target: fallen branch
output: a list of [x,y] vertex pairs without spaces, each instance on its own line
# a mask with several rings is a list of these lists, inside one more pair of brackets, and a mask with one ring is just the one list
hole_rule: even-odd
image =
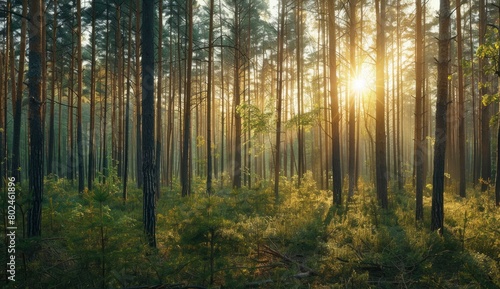
[[264,249],[263,252],[282,259],[286,262],[289,263],[296,265],[300,270],[302,272],[307,272],[312,276],[317,276],[318,274],[312,269],[302,264],[301,264],[285,255],[273,249],[266,245],[263,245]]

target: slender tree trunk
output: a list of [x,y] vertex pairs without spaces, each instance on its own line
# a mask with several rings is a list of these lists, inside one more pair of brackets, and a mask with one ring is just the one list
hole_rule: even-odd
[[[169,80],[168,112],[167,117],[168,121],[167,126],[166,156],[166,162],[167,160],[166,169],[167,170],[166,177],[166,183],[172,187],[173,183],[173,161],[174,157],[173,152],[173,147],[174,143],[173,139],[174,111],[175,87],[176,72],[174,68],[173,53],[173,29],[170,29],[169,34],[169,48],[169,70],[173,76]],[[170,14],[174,13],[173,12],[173,6],[170,7]]]
[[385,121],[385,55],[386,51],[385,46],[385,0],[376,0],[377,19],[377,43],[376,92],[377,97],[376,108],[376,183],[378,199],[382,208],[387,209],[388,207],[387,190],[387,169]]
[[439,230],[439,234],[443,235],[444,223],[444,201],[443,197],[444,187],[444,180],[445,158],[447,134],[447,125],[446,121],[447,117],[448,95],[449,50],[450,38],[450,4],[449,0],[440,0],[439,21],[439,41],[438,68],[436,114],[436,125],[435,136],[434,159],[433,190],[432,198],[431,219],[431,230]]
[[[297,84],[297,93],[298,99],[297,99],[299,119],[303,115],[304,111],[303,90],[303,64],[302,45],[303,32],[302,13],[303,5],[302,0],[298,0],[296,7],[296,41],[297,45],[296,52],[297,72],[297,76],[296,80]],[[298,149],[297,147],[298,155],[298,184],[300,184],[305,172],[305,154],[304,127],[301,120],[299,120],[297,131],[298,135],[297,139],[298,143]]]
[[277,92],[276,99],[277,97],[276,113],[277,111],[276,120],[276,136],[274,164],[274,191],[276,203],[279,198],[279,187],[281,151],[281,122],[283,90],[283,72],[284,50],[284,36],[286,32],[285,29],[285,10],[286,0],[281,0],[280,2],[281,8],[278,33],[278,49]]
[[462,60],[463,58],[463,51],[462,28],[461,5],[461,0],[456,0],[456,18],[457,40],[457,57],[458,79],[458,155],[459,162],[458,166],[459,174],[459,194],[462,198],[466,196],[466,178],[465,169],[466,171],[465,162],[465,127],[464,120],[465,116],[464,101],[464,81]]
[[[12,13],[8,13],[7,22],[9,53],[7,56],[10,78],[10,86],[12,98],[12,111],[15,115],[15,111],[14,109],[16,105],[15,101],[16,91],[16,75],[14,41],[14,35],[12,19]],[[12,150],[11,161],[11,169],[10,173],[17,181],[16,177],[20,178],[20,173],[18,171],[19,167],[19,163],[15,165],[15,160],[14,145],[11,150]],[[16,129],[15,124],[12,133],[12,143],[15,144],[16,134]],[[10,0],[9,0],[7,4],[7,9],[12,9],[12,4]],[[19,45],[23,44],[21,41]],[[19,52],[22,53],[23,49]],[[6,119],[6,124],[8,123]],[[26,33],[22,33],[23,35]],[[18,180],[20,183],[20,179]],[[6,110],[7,112],[7,105]]]
[[[28,0],[23,0],[23,8],[21,24],[20,47],[18,77],[16,89],[12,91],[12,98],[14,119],[12,157],[12,170],[11,174],[15,179],[16,182],[21,182],[21,173],[20,150],[21,127],[22,107],[22,100],[24,88],[24,74],[26,42],[26,23],[28,4]],[[14,59],[12,59],[12,68],[14,65]],[[13,45],[13,39],[11,39],[11,45]],[[13,85],[14,83],[14,77],[12,77]],[[12,55],[14,54],[14,50],[12,50]]]
[[[482,178],[481,187],[481,191],[486,191],[490,185],[491,179],[491,159],[490,136],[490,129],[489,125],[490,117],[490,105],[481,105],[481,180]],[[487,19],[486,14],[485,0],[479,0],[479,45],[485,45]],[[481,98],[488,93],[486,82],[488,81],[485,73],[484,64],[484,60],[480,59],[479,61],[480,85],[480,96]]]
[[182,149],[181,174],[182,196],[190,195],[190,184],[191,180],[190,173],[191,169],[189,160],[190,152],[190,147],[189,143],[191,138],[191,93],[192,85],[191,81],[193,49],[193,4],[192,0],[188,0],[187,6],[188,8],[188,42],[186,70],[186,87],[184,97],[184,121]]
[[[13,46],[11,43],[13,40],[11,29],[12,31],[12,25],[11,20],[12,14],[8,13],[5,26],[6,40],[4,59],[4,73],[0,74],[3,78],[4,84],[3,88],[4,96],[2,106],[3,104],[3,148],[0,154],[1,159],[0,163],[3,169],[3,175],[0,175],[0,177],[4,176],[7,177],[9,169],[8,154],[8,140],[9,142],[8,133],[8,125],[7,127],[8,119],[8,103],[7,96],[9,91],[9,75],[12,76],[14,75],[13,71],[14,65],[12,61],[14,53]],[[11,2],[12,1],[8,0],[6,8],[9,10],[11,9]],[[15,86],[13,83],[10,87],[15,90]],[[15,82],[13,77],[11,78],[12,82]],[[15,94],[11,91],[13,96]]]
[[55,124],[55,105],[56,77],[56,60],[57,60],[56,56],[57,50],[56,51],[57,43],[56,39],[57,31],[57,0],[54,0],[53,5],[54,9],[53,16],[52,39],[52,48],[51,71],[52,80],[51,87],[50,114],[49,117],[49,130],[48,151],[47,170],[47,174],[51,174],[55,172],[53,166],[54,162]]
[[332,127],[332,161],[333,183],[333,196],[334,204],[338,206],[342,204],[342,169],[341,165],[340,142],[339,121],[340,123],[339,110],[339,105],[337,81],[337,73],[336,36],[335,1],[328,1],[329,21],[329,52],[330,84],[331,111]]
[[[108,99],[108,70],[109,48],[109,7],[106,7],[106,35],[105,68],[104,103],[104,112],[102,132],[102,144],[103,142],[102,151],[102,166],[103,182],[104,184],[108,175],[108,166],[107,143],[107,121]],[[135,80],[138,82],[138,79]]]
[[[348,174],[349,178],[348,195],[349,199],[351,199],[354,193],[356,183],[355,172],[356,165],[355,160],[355,154],[356,150],[355,141],[355,133],[356,129],[355,124],[355,91],[351,88],[348,110],[349,110],[348,115],[349,116],[348,123]],[[350,16],[349,31],[350,63],[349,61],[350,71],[350,79],[353,80],[356,76],[356,49],[357,51],[356,43],[357,35],[356,4],[357,0],[349,0],[349,10]]]
[[92,19],[91,50],[92,57],[91,64],[91,73],[90,96],[90,122],[89,141],[89,145],[88,176],[87,174],[88,189],[92,191],[93,185],[93,181],[95,177],[95,145],[94,141],[95,133],[95,116],[96,112],[95,108],[96,102],[95,98],[96,90],[96,77],[95,73],[96,57],[96,28],[95,24],[96,20],[96,1],[92,0]]
[[[136,155],[141,156],[142,154],[141,119],[142,119],[141,112],[141,84],[140,80],[141,72],[141,67],[140,58],[141,52],[140,23],[141,19],[140,0],[136,0],[136,22],[135,45],[135,61],[136,65],[135,74],[135,104],[136,110],[135,114],[136,120]],[[143,184],[142,161],[142,157],[137,157],[136,162],[137,185],[140,189]]]
[[73,123],[74,119],[73,115],[74,85],[74,64],[75,60],[74,55],[74,35],[72,34],[70,61],[69,79],[68,92],[68,115],[67,140],[67,149],[68,153],[67,164],[67,178],[70,179],[73,185],[74,175],[74,127]]
[[209,47],[208,56],[208,63],[207,96],[207,113],[206,117],[207,135],[206,150],[207,148],[207,173],[206,188],[207,194],[211,195],[213,191],[212,184],[212,123],[212,73],[213,51],[213,40],[214,4],[214,0],[210,0],[209,11],[209,32],[208,42]]
[[42,26],[41,24],[42,2],[39,0],[30,1],[29,14],[29,68],[28,72],[29,86],[29,118],[30,140],[29,188],[31,194],[31,206],[28,211],[28,237],[32,237],[41,236],[42,204],[43,189],[44,139],[44,133],[42,119],[42,109],[41,94],[42,55],[41,32]]
[[[472,118],[473,136],[472,163],[473,163],[472,174],[473,185],[476,186],[479,180],[480,170],[480,164],[478,148],[478,139],[479,141],[478,132],[479,132],[477,122],[478,116],[478,112],[476,103],[477,99],[476,92],[476,88],[475,73],[471,73],[471,87],[474,89],[471,89],[472,109]],[[472,48],[474,44],[473,33],[473,9],[469,9],[469,44]],[[475,53],[473,49],[470,49],[470,59],[474,59]],[[471,71],[476,71],[475,66],[473,61],[471,61]],[[472,0],[469,0],[469,7],[473,6],[472,5]]]
[[423,220],[423,192],[424,178],[423,171],[425,158],[422,146],[422,139],[423,135],[422,131],[423,119],[423,60],[423,43],[422,20],[422,5],[421,0],[417,0],[416,5],[416,27],[415,50],[415,72],[416,78],[415,87],[416,91],[415,106],[415,134],[414,139],[415,159],[415,168],[416,176],[415,180],[416,200],[416,220]]
[[83,87],[83,77],[82,44],[81,40],[83,35],[82,36],[81,13],[81,0],[76,0],[77,16],[77,44],[77,63],[78,67],[77,80],[77,97],[78,102],[77,107],[77,140],[78,162],[78,191],[83,194],[84,188],[84,170],[83,141],[82,118],[82,109]]
[[154,106],[154,11],[154,1],[150,0],[143,0],[142,5],[142,101],[142,115],[143,171],[143,217],[144,227],[148,243],[150,247],[156,247],[156,237],[155,194],[156,190],[155,186],[156,182],[155,171],[154,124],[155,115]]
[[123,181],[123,198],[125,202],[128,197],[127,187],[128,179],[128,175],[129,167],[128,169],[129,159],[129,139],[130,117],[130,97],[131,85],[130,81],[131,77],[132,53],[131,54],[132,48],[131,44],[132,40],[132,13],[129,8],[128,34],[128,45],[127,50],[128,54],[127,59],[127,68],[126,72],[127,84],[125,111],[125,115],[124,122],[125,120],[124,139],[124,148]]
[[156,186],[157,190],[156,199],[160,197],[160,191],[161,186],[160,182],[161,176],[161,165],[162,131],[162,99],[163,65],[162,61],[163,33],[163,3],[164,2],[160,1],[159,6],[159,10],[158,25],[159,29],[158,36],[158,75],[157,88],[156,111],[156,157],[155,161],[156,169]]
[[241,86],[240,73],[241,60],[240,58],[242,53],[240,43],[240,7],[236,0],[233,0],[235,9],[234,20],[234,40],[235,44],[234,61],[234,83],[233,88],[234,92],[233,99],[234,127],[235,131],[234,142],[234,151],[233,174],[233,188],[241,188],[242,169],[241,136],[241,115],[237,110],[241,101],[241,97],[240,84]]
[[[57,166],[57,174],[62,177],[63,175],[63,160],[62,155],[63,155],[62,151],[64,151],[65,158],[66,156],[67,151],[63,149],[62,142],[62,110],[63,104],[62,100],[63,90],[63,86],[59,84],[58,91],[58,101],[59,105],[58,106],[58,130],[57,161],[58,165]],[[64,69],[64,64],[61,68],[59,76],[62,78],[63,73]]]
[[124,142],[123,133],[123,125],[124,121],[123,114],[124,109],[123,105],[124,95],[123,91],[124,87],[123,66],[124,49],[121,25],[122,21],[121,18],[122,3],[116,3],[116,30],[115,34],[116,60],[116,78],[115,83],[116,87],[115,94],[115,102],[113,106],[115,111],[113,119],[115,123],[113,134],[115,138],[114,151],[114,161],[117,168],[117,174],[119,178],[123,178],[123,146]]

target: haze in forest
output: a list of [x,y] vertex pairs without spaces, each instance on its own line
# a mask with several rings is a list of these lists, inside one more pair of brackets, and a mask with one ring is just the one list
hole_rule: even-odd
[[500,284],[499,241],[500,199],[500,82],[500,0],[272,0],[157,0],[54,0],[50,1],[2,0],[0,6],[0,198],[1,230],[5,235],[0,262],[6,265],[1,283],[6,288],[155,288],[159,289],[218,288],[498,288]]

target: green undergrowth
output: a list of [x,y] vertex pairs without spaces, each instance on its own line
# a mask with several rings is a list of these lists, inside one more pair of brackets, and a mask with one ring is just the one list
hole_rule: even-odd
[[[7,288],[147,288],[154,285],[164,285],[157,288],[500,288],[500,212],[493,204],[491,193],[479,193],[471,189],[465,200],[445,192],[445,230],[442,236],[430,230],[430,196],[424,197],[425,221],[416,223],[414,219],[414,196],[411,189],[390,192],[390,208],[384,211],[376,204],[374,186],[361,184],[352,200],[340,206],[332,206],[331,191],[318,190],[311,173],[307,173],[298,186],[298,178],[282,179],[279,200],[275,201],[272,183],[257,185],[258,189],[231,190],[216,182],[214,194],[205,194],[203,181],[195,180],[192,196],[181,198],[179,187],[162,187],[161,196],[157,204],[157,249],[148,249],[142,230],[142,191],[130,184],[127,201],[123,200],[121,183],[115,178],[81,195],[76,192],[73,184],[64,179],[47,178],[44,198],[42,238],[29,239],[22,237],[23,225],[19,224],[16,257],[16,281],[7,283]],[[24,210],[29,199],[21,194],[18,201]],[[3,264],[7,255],[1,254]]]

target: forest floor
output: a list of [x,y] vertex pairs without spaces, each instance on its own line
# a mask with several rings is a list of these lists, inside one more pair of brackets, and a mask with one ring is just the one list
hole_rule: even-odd
[[[261,183],[258,189],[243,189],[236,191],[218,186],[214,195],[206,196],[203,181],[194,181],[193,196],[182,198],[178,187],[162,188],[157,207],[157,249],[147,248],[142,229],[142,193],[131,184],[126,202],[124,202],[119,181],[109,181],[104,185],[96,185],[95,190],[79,195],[71,183],[63,179],[46,179],[44,196],[42,237],[34,239],[23,238],[24,226],[18,226],[16,281],[7,283],[4,288],[202,288],[500,288],[500,209],[494,206],[492,192],[480,193],[471,188],[466,199],[461,199],[449,190],[445,194],[445,230],[442,236],[430,230],[430,189],[426,190],[424,222],[416,223],[414,219],[414,195],[410,184],[404,190],[390,189],[390,208],[384,211],[376,204],[374,186],[362,183],[353,199],[339,207],[332,206],[331,192],[318,189],[308,173],[298,187],[296,178],[281,181],[280,200],[275,201],[271,184]],[[18,219],[26,219],[27,198],[21,187],[18,193],[20,206]],[[1,254],[1,262],[6,265],[7,254]]]

